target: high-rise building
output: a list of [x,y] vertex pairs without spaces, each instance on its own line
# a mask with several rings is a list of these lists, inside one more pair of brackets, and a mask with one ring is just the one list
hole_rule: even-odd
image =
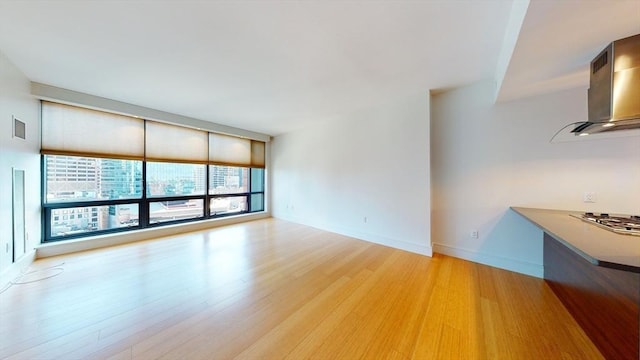
[[45,156],[46,188],[46,196],[48,200],[76,199],[81,200],[85,198],[95,198],[99,188],[98,164],[97,159],[93,158],[52,155]]
[[100,159],[98,168],[100,171],[100,180],[99,189],[100,197],[107,199],[134,198],[141,197],[142,193],[142,175],[141,162],[137,161],[131,161],[112,159]]
[[213,193],[217,193],[221,194],[235,192],[244,192],[248,191],[247,187],[248,183],[248,172],[246,168],[233,167],[227,166],[212,166],[210,172],[210,179],[209,183]]

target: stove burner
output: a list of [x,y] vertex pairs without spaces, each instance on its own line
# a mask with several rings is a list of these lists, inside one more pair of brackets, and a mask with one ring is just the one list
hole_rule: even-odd
[[640,236],[640,216],[636,215],[630,216],[619,216],[621,215],[612,216],[607,213],[602,213],[598,215],[591,212],[587,212],[581,215],[573,215],[576,217],[605,229],[618,233],[632,235]]

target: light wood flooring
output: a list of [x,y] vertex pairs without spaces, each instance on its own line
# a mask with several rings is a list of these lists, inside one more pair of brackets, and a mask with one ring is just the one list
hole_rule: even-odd
[[0,295],[0,359],[435,359],[599,359],[601,355],[543,280],[440,255],[429,258],[275,219],[268,219],[109,248],[38,260],[24,277]]

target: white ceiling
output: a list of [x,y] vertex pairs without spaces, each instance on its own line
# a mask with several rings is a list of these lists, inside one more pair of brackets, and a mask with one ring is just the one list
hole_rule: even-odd
[[[361,1],[75,1],[0,1],[0,49],[30,80],[168,112],[272,135],[276,135],[336,116],[432,89],[451,88],[494,77],[508,27],[512,1],[487,0]],[[510,60],[499,95],[500,101],[588,84],[588,62],[611,40],[640,33],[640,0],[531,0],[514,51],[503,52]]]

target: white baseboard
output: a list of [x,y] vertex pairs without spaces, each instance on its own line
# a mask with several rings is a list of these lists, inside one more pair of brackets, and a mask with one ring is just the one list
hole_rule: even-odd
[[543,278],[544,274],[544,268],[543,264],[538,264],[485,254],[470,250],[458,248],[442,244],[433,243],[433,249],[435,252],[454,257],[478,263],[515,272],[540,278]]
[[19,259],[15,262],[8,266],[0,275],[0,290],[4,289],[9,283],[13,281],[17,278],[22,274],[26,272],[30,265],[35,261],[36,257],[36,251],[32,250],[24,255]]
[[174,235],[182,233],[205,230],[212,228],[271,217],[268,212],[260,212],[262,213],[247,214],[187,223],[157,227],[133,231],[98,236],[88,239],[82,239],[65,241],[42,244],[36,248],[37,258],[43,258],[76,252],[90,250],[129,243],[157,238]]
[[363,232],[348,228],[318,223],[310,223],[294,217],[279,217],[274,213],[274,217],[323,230],[369,242],[378,244],[394,248],[431,257],[433,253],[432,248],[429,242],[429,239],[425,239],[425,244],[418,244],[390,238],[370,233]]
[[[432,247],[428,244],[422,245],[406,242],[396,239],[389,238],[375,234],[365,233],[356,231],[343,230],[339,231],[331,231],[344,235],[386,246],[410,252],[431,257],[433,253]],[[428,242],[428,239],[424,240]]]

